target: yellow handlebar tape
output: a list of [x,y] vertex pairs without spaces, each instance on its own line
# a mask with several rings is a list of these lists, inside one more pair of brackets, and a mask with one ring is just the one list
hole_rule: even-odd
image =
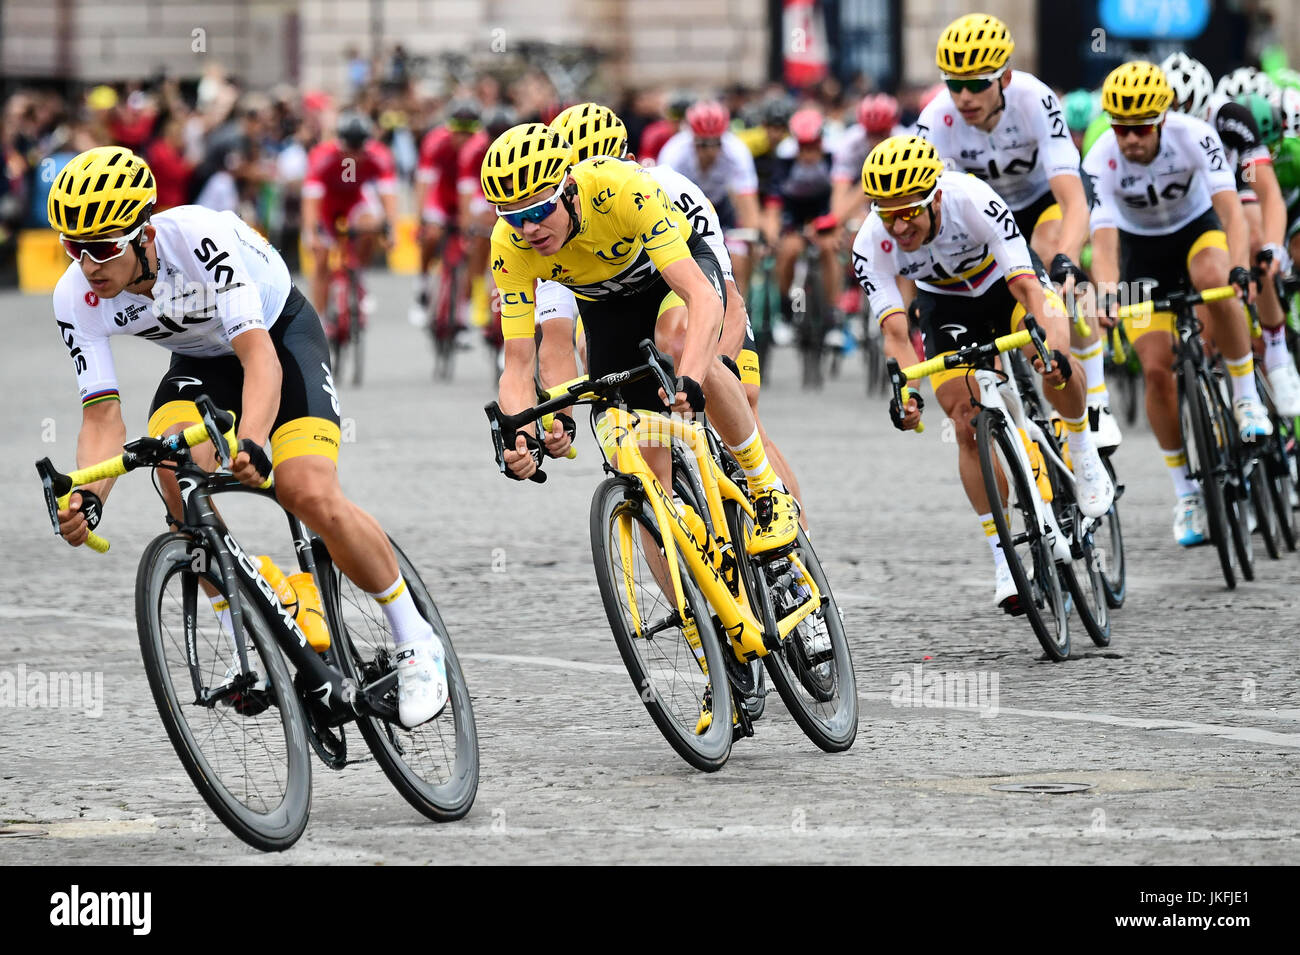
[[[1121,320],[1151,314],[1155,311],[1156,300],[1151,300],[1144,302],[1120,307],[1117,314]],[[1211,302],[1229,299],[1237,296],[1238,291],[1235,286],[1228,285],[1207,289],[1199,293],[1202,302]]]
[[[541,426],[546,432],[550,432],[555,420],[554,414],[545,414],[540,420]],[[565,457],[568,459],[573,459],[577,457],[577,448],[571,445]]]

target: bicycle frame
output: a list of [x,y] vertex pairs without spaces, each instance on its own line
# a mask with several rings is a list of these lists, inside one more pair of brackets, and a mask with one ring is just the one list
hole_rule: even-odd
[[[396,712],[378,702],[397,680],[393,671],[371,686],[360,687],[311,648],[291,612],[282,605],[274,589],[268,584],[216,512],[211,499],[214,494],[233,492],[251,493],[275,501],[274,490],[248,488],[228,474],[210,474],[189,461],[177,467],[177,479],[182,498],[184,518],[178,531],[194,538],[187,555],[190,568],[217,566],[229,599],[233,629],[243,633],[243,588],[238,586],[241,576],[280,647],[304,678],[305,696],[327,715],[327,726],[339,725],[364,715],[395,721]],[[195,667],[197,631],[197,574],[191,571],[183,578],[183,592],[186,646],[197,703],[211,707],[221,695],[204,690]],[[316,557],[319,541],[299,519],[286,512],[300,568],[318,578]],[[242,671],[248,671],[246,641],[236,641]]]
[[[1005,379],[994,370],[981,368],[974,370],[973,374],[979,387],[980,414],[989,413],[999,415],[1013,427],[1023,430],[1031,440],[1038,444],[1046,459],[1049,455],[1054,466],[1073,483],[1074,477],[1071,471],[1057,455],[1039,425],[1027,415],[1013,377]],[[1057,559],[1069,560],[1068,543],[1058,524],[1054,513],[1041,496],[1033,476],[1033,467],[1023,441],[1014,441],[1013,445],[1020,467],[1031,478],[1028,483],[1038,526],[1042,529]],[[1067,553],[1060,553],[1063,545]]]
[[[621,475],[636,479],[655,515],[658,526],[672,531],[662,539],[678,612],[684,620],[688,613],[676,557],[680,553],[730,638],[735,656],[745,662],[767,655],[799,623],[822,604],[823,598],[811,576],[795,554],[786,557],[801,575],[811,594],[798,607],[777,622],[774,639],[757,619],[737,576],[735,594],[709,558],[669,493],[663,487],[638,449],[642,441],[661,445],[668,438],[689,448],[698,468],[714,533],[734,552],[738,542],[731,541],[723,507],[724,498],[735,502],[752,519],[755,511],[743,491],[716,467],[703,425],[655,415],[639,415],[621,408],[608,409],[597,425],[597,434],[610,467]],[[620,519],[620,543],[624,557],[624,583],[630,598],[636,586],[629,563],[633,545],[633,521]]]

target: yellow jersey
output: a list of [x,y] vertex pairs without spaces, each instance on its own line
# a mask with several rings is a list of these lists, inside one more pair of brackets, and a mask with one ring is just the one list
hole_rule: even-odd
[[550,257],[537,253],[503,218],[498,220],[491,237],[493,278],[500,293],[503,338],[532,338],[534,334],[535,282],[549,279],[568,287],[577,297],[595,301],[637,293],[655,283],[664,267],[693,256],[688,244],[693,234],[688,220],[650,176],[634,164],[603,157],[585,160],[572,168],[580,218],[579,232]]

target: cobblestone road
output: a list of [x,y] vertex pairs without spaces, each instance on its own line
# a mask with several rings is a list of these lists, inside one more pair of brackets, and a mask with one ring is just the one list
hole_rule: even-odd
[[[860,735],[850,752],[829,757],[808,743],[774,695],[755,738],[739,743],[722,773],[699,775],[674,755],[643,710],[612,643],[591,571],[587,516],[598,469],[587,432],[577,461],[553,466],[549,484],[518,486],[494,475],[482,405],[490,396],[486,360],[476,352],[462,356],[456,387],[432,384],[427,344],[401,319],[408,282],[376,278],[381,317],[369,335],[368,384],[344,391],[343,486],[401,542],[436,596],[464,663],[479,725],[482,773],[475,809],[458,825],[429,824],[398,797],[372,762],[332,773],[316,763],[312,823],[287,856],[263,857],[236,840],[200,801],[164,733],[140,663],[133,608],[136,559],[161,526],[162,509],[142,474],[118,483],[102,529],[114,544],[109,557],[69,549],[51,537],[31,461],[46,454],[66,469],[74,463],[79,413],[71,370],[45,297],[0,296],[5,421],[0,468],[0,680],[26,673],[87,672],[102,680],[102,694],[76,708],[11,697],[0,711],[0,862],[132,863],[844,861],[882,863],[1293,863],[1300,860],[1300,705],[1295,656],[1300,558],[1269,562],[1258,548],[1259,581],[1226,592],[1211,550],[1181,551],[1171,542],[1169,484],[1145,426],[1130,431],[1116,460],[1129,491],[1123,502],[1130,591],[1109,650],[1095,649],[1077,625],[1072,659],[1046,663],[1026,623],[994,611],[988,554],[956,479],[955,453],[936,421],[922,438],[894,433],[879,402],[868,404],[856,362],[816,397],[796,390],[792,358],[779,356],[761,405],[768,428],[800,473],[820,555],[846,617],[861,699]],[[920,667],[923,674],[983,674],[997,695],[979,710],[892,705],[891,693]],[[167,355],[155,345],[133,339],[114,343],[129,433],[140,433]],[[283,550],[279,521],[247,503],[225,509],[242,542]],[[1082,782],[1093,788],[1073,795],[1008,794],[990,788],[1005,782]]]

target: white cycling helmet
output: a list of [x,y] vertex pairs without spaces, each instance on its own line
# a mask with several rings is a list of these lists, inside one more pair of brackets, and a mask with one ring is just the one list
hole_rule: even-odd
[[1174,108],[1203,120],[1208,120],[1208,101],[1215,91],[1214,79],[1208,69],[1197,60],[1182,52],[1169,55],[1160,65],[1174,94]]
[[1241,67],[1220,78],[1215,91],[1231,100],[1243,95],[1254,93],[1263,96],[1276,106],[1280,101],[1280,92],[1269,76],[1253,67]]
[[1288,87],[1280,90],[1280,106],[1283,128],[1283,135],[1289,137],[1300,138],[1300,90]]

